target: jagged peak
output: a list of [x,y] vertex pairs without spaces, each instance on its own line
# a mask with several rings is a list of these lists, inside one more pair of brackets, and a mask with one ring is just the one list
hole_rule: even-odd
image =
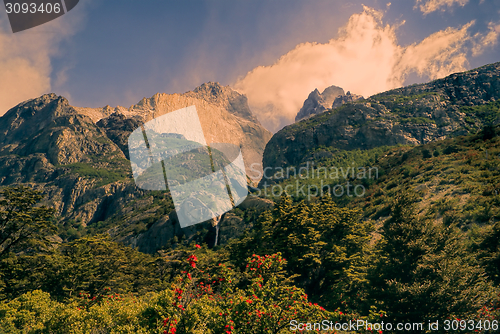
[[[343,88],[334,85],[324,88],[322,93],[316,88],[309,94],[302,107],[297,114],[294,121],[298,121],[302,119],[307,118],[313,115],[321,113],[330,108],[338,98],[346,96],[344,92]],[[350,92],[348,96],[350,98]]]
[[335,97],[339,95],[345,95],[344,90],[343,88],[333,85],[324,89],[321,95],[325,97],[329,97],[331,96]]
[[[20,103],[6,112],[2,117],[3,119],[18,118],[29,118],[41,113],[45,113],[49,112],[55,116],[60,115],[63,113],[76,112],[69,104],[68,100],[64,97],[58,95],[54,93],[48,93],[36,98],[25,101]],[[50,105],[54,105],[49,108],[46,108]]]
[[210,94],[215,95],[219,94],[228,88],[230,87],[225,86],[227,87],[222,86],[219,82],[208,82],[196,87],[192,92],[199,93],[197,92],[212,93]]
[[216,102],[226,100],[230,97],[235,96],[239,96],[241,95],[228,86],[223,86],[217,82],[207,82],[194,89],[193,91],[185,93],[187,95],[193,95],[199,98],[209,101]]
[[12,108],[13,109],[17,108],[21,106],[35,106],[40,108],[41,107],[45,105],[47,105],[57,100],[61,102],[59,103],[65,105],[70,105],[67,99],[54,93],[48,93],[43,95],[39,97],[25,101]]
[[228,86],[223,86],[217,82],[208,82],[201,85],[190,91],[188,91],[182,94],[174,93],[175,94],[160,93],[158,92],[151,97],[150,98],[144,97],[135,105],[130,108],[133,108],[137,106],[149,108],[153,109],[163,100],[173,95],[190,96],[212,102],[216,102],[225,100],[232,96],[237,95],[241,95]]
[[320,93],[320,92],[316,87],[309,95],[308,97],[313,97],[317,96],[318,97],[322,95],[322,93]]

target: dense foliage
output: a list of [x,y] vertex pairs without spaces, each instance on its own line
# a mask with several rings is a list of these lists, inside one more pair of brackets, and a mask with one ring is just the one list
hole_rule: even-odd
[[34,206],[44,197],[38,192],[22,186],[7,188],[0,191],[0,259],[10,252],[24,252],[35,251],[47,247],[49,243],[46,237],[55,231],[55,226],[50,220],[54,211],[52,208]]

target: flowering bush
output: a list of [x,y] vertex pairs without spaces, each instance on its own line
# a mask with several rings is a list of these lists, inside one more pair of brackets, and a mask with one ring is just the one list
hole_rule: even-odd
[[0,327],[10,333],[35,333],[41,331],[76,334],[85,333],[160,333],[164,334],[185,333],[277,333],[288,332],[291,320],[332,319],[339,313],[330,313],[320,306],[309,302],[307,296],[302,289],[296,288],[278,275],[286,264],[280,253],[263,256],[255,255],[248,259],[244,274],[245,279],[239,282],[232,278],[239,274],[232,268],[221,263],[211,269],[198,263],[198,257],[194,254],[189,255],[180,276],[176,277],[170,288],[157,293],[151,293],[139,298],[129,295],[114,294],[107,289],[95,296],[85,293],[80,293],[79,297],[66,303],[54,302],[48,293],[37,291],[30,292],[0,307]]
[[[364,317],[349,308],[346,301],[338,301],[340,308],[331,312],[310,301],[304,291],[289,282],[294,278],[282,276],[287,262],[280,253],[261,256],[254,254],[247,259],[244,271],[239,272],[230,266],[223,263],[212,265],[200,262],[199,257],[204,258],[203,250],[197,250],[198,254],[190,254],[186,256],[182,270],[171,284],[170,288],[157,293],[150,293],[140,297],[112,293],[108,287],[95,296],[82,292],[79,296],[65,303],[54,301],[48,293],[37,290],[26,294],[0,306],[0,328],[7,333],[67,333],[72,334],[109,333],[206,334],[289,333],[292,320],[303,323],[325,320],[343,323],[360,319],[373,323],[379,323],[386,320],[386,313],[372,307],[368,316]],[[491,305],[483,307],[479,312],[477,319],[497,319],[499,314],[499,305],[497,301]],[[358,333],[383,333],[369,328]]]
[[303,290],[289,284],[284,280],[278,279],[277,273],[282,272],[286,262],[279,253],[271,255],[261,256],[255,255],[248,259],[245,272],[247,281],[238,285],[233,278],[237,274],[235,270],[221,263],[211,271],[202,269],[197,265],[197,256],[189,255],[186,268],[192,271],[186,270],[182,272],[183,276],[178,277],[172,288],[157,295],[153,305],[147,308],[143,314],[143,318],[150,330],[155,329],[159,333],[192,333],[275,333],[286,332],[292,319],[300,320],[313,319],[331,319],[332,315],[323,308],[308,301],[307,296]]

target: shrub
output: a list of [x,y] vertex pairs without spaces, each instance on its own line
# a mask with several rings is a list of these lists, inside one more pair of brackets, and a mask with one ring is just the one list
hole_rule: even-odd
[[422,150],[422,154],[424,159],[428,159],[432,157],[430,150],[429,150],[425,148],[425,149]]

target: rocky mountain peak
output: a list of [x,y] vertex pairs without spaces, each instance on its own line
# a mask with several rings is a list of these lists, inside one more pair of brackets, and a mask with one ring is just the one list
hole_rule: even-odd
[[[262,173],[262,155],[266,144],[272,135],[258,122],[249,109],[246,97],[218,83],[207,83],[190,92],[179,94],[156,94],[128,108],[107,106],[100,108],[72,107],[66,98],[51,93],[19,104],[0,118],[0,186],[22,183],[29,183],[47,193],[50,200],[47,204],[56,208],[59,220],[67,222],[79,221],[82,226],[107,219],[122,209],[122,214],[134,215],[136,223],[148,218],[148,213],[139,210],[135,213],[130,203],[140,199],[140,207],[153,205],[151,194],[136,187],[128,160],[128,139],[130,134],[146,122],[163,115],[190,106],[195,106],[207,143],[231,143],[241,148],[248,176],[257,176],[256,169]],[[142,249],[149,241],[144,239],[136,244]],[[222,227],[219,234],[221,242],[225,233]],[[119,227],[123,235],[130,233]],[[170,220],[167,226],[173,226]],[[161,210],[168,210],[163,205]]]
[[358,95],[353,95],[349,92],[346,94],[342,88],[335,86],[331,86],[324,89],[321,94],[317,88],[311,92],[298,113],[295,119],[297,121],[308,118],[314,115],[322,113],[329,109],[335,108],[343,104],[349,102],[353,102],[363,97]]
[[74,115],[78,112],[70,106],[67,99],[54,93],[46,94],[34,99],[28,100],[16,106],[8,111],[2,118],[0,125],[0,143],[5,144],[17,141],[25,137],[29,134],[35,133],[46,127],[56,119],[65,115]]
[[48,93],[50,94],[45,94],[37,98],[25,101],[11,109],[4,115],[7,117],[16,116],[24,119],[25,120],[42,113],[46,116],[50,116],[46,113],[48,113],[53,116],[57,116],[63,113],[73,113],[76,111],[71,108],[67,99],[61,96],[59,96],[53,93]]
[[[47,149],[42,149],[42,145],[58,148],[57,154],[55,150],[50,151],[49,160],[55,164],[76,162],[88,153],[99,150],[99,141],[114,145],[110,152],[119,148],[124,156],[128,156],[127,143],[128,135],[142,124],[170,112],[194,105],[197,111],[207,143],[231,143],[240,146],[249,172],[250,165],[256,163],[260,166],[265,145],[272,135],[258,121],[249,109],[246,96],[216,82],[208,82],[191,91],[181,94],[172,94],[158,93],[149,98],[145,98],[129,108],[106,106],[102,108],[84,108],[71,106],[66,98],[52,94],[47,94],[35,99],[21,103],[6,113],[0,123],[0,142],[3,146],[0,151],[16,154],[47,153]],[[80,153],[75,149],[84,144]],[[71,142],[78,137],[79,144]],[[68,160],[64,158],[64,154],[72,157]],[[38,142],[36,146],[33,141],[36,136]],[[94,138],[102,138],[94,144]],[[53,142],[59,137],[59,142]]]
[[331,86],[326,88],[325,88],[321,95],[325,104],[327,105],[331,105],[335,99],[337,97],[341,95],[345,95],[344,91],[341,87],[335,86]]
[[309,94],[308,98],[312,99],[319,100],[322,98],[322,95],[317,88],[315,89]]
[[198,87],[193,90],[193,92],[201,95],[207,97],[212,97],[217,98],[223,95],[226,91],[226,87],[223,87],[220,83],[216,82],[207,82]]
[[334,109],[346,103],[354,102],[363,99],[363,96],[359,95],[353,94],[349,91],[344,95],[339,95],[335,98],[331,107],[331,109]]
[[235,91],[228,86],[223,86],[216,82],[208,82],[188,92],[181,94],[156,94],[150,98],[145,98],[127,110],[117,110],[118,113],[122,113],[129,118],[134,118],[146,123],[152,119],[173,111],[193,105],[196,107],[200,121],[207,143],[231,143],[241,147],[246,165],[250,172],[250,165],[256,163],[261,166],[262,156],[265,145],[272,135],[259,122],[250,110],[246,96]]

